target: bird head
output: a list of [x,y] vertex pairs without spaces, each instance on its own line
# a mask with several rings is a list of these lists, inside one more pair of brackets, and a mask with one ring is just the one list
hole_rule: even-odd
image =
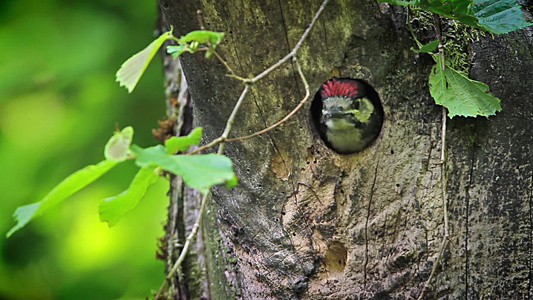
[[319,110],[318,122],[321,136],[330,147],[336,151],[344,154],[357,152],[362,150],[378,136],[381,129],[382,117],[383,114],[381,104],[377,104],[368,97],[367,92],[367,86],[363,81],[347,78],[333,78],[322,85],[315,100],[316,102],[319,95],[320,100]]

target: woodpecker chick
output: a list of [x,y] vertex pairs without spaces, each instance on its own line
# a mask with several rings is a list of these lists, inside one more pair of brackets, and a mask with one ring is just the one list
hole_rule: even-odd
[[341,154],[348,154],[361,151],[377,138],[381,130],[383,118],[383,109],[376,93],[369,85],[360,80],[345,78],[333,78],[322,85],[316,96],[312,108],[314,122],[319,132],[321,137],[330,148]]

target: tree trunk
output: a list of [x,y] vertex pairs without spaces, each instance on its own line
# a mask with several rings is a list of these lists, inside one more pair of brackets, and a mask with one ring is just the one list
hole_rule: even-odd
[[[330,2],[297,55],[313,95],[331,75],[363,79],[374,87],[383,102],[385,119],[380,138],[367,149],[357,154],[340,155],[325,146],[311,124],[309,115],[310,101],[300,112],[279,128],[254,138],[227,144],[226,153],[233,161],[240,183],[235,189],[214,188],[204,223],[206,275],[211,299],[407,299],[419,296],[436,262],[444,235],[443,175],[449,222],[449,241],[426,293],[425,299],[521,299],[533,296],[532,238],[533,122],[533,39],[531,28],[503,36],[485,36],[471,46],[474,62],[470,77],[488,83],[494,94],[502,100],[502,112],[491,118],[448,118],[445,147],[447,156],[441,169],[441,110],[429,95],[427,83],[432,61],[428,56],[416,54],[409,49],[415,45],[406,27],[404,9],[369,0],[341,1]],[[296,44],[320,5],[320,1],[180,1],[158,0],[164,21],[179,36],[200,28],[197,15],[199,9],[206,29],[227,33],[218,51],[238,75],[248,77],[258,74],[286,55]],[[194,106],[194,123],[204,128],[204,143],[219,136],[243,86],[239,81],[226,76],[227,70],[217,59],[206,59],[200,54],[183,54],[181,60]],[[284,117],[304,97],[305,91],[294,64],[287,63],[253,86],[239,113],[232,132],[233,137],[243,136],[267,127]]]

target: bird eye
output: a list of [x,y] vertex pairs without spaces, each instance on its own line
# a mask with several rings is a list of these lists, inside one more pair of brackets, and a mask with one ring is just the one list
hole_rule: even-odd
[[352,105],[353,109],[359,109],[360,105],[360,101],[357,100],[353,102]]

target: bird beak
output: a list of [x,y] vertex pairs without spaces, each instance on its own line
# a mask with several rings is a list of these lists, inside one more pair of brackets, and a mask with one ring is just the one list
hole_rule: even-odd
[[327,118],[331,119],[332,118],[342,118],[349,113],[346,112],[341,110],[341,108],[334,108],[334,109],[327,111],[323,110],[323,115]]

